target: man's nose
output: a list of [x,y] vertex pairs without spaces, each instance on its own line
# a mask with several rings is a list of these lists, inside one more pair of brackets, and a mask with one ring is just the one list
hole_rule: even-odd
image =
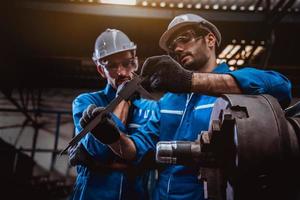
[[183,52],[184,48],[183,49],[183,44],[177,43],[174,48],[174,53],[178,55],[179,54]]
[[117,69],[117,74],[120,75],[127,75],[127,68],[125,67],[120,63],[119,62]]

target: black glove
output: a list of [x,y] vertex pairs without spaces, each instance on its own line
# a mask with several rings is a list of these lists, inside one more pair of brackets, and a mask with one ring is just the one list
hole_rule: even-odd
[[[179,93],[190,92],[192,83],[192,74],[194,73],[185,69],[177,62],[169,56],[165,55],[161,56],[154,56],[147,59],[144,63],[142,67],[142,73],[141,71],[142,76],[148,76],[149,78],[148,84],[150,84],[150,87],[161,91],[165,91]],[[144,82],[146,89],[147,87],[147,82]]]
[[71,166],[82,165],[86,165],[90,162],[92,158],[91,157],[85,149],[81,143],[76,144],[78,145],[71,147],[69,150],[68,148],[69,165]]
[[[111,144],[115,142],[119,139],[120,135],[119,129],[117,127],[115,123],[111,118],[111,114],[108,114],[103,116],[102,120],[91,132],[99,141],[105,144]],[[80,120],[80,124],[83,129],[92,119],[93,119],[99,114],[103,111],[104,107],[96,107],[96,105],[92,104],[88,106],[88,107],[83,113],[82,117]]]
[[[137,99],[140,99],[141,98],[139,92],[134,92],[128,99],[124,99],[125,101],[132,102]],[[116,96],[118,96],[120,91],[124,88],[129,81],[126,81],[124,82],[118,86],[116,94]]]

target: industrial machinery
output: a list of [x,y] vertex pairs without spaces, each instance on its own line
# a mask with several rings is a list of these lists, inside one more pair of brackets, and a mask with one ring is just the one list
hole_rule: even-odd
[[217,99],[212,111],[210,123],[208,131],[202,131],[197,140],[193,142],[185,141],[162,141],[157,144],[156,160],[161,163],[188,165],[195,165],[199,166],[199,176],[205,183],[205,197],[212,200],[227,200],[232,199],[236,200],[265,199],[287,199],[292,200],[299,199],[300,187],[299,164],[300,160],[299,143],[300,131],[299,104],[285,112],[280,106],[276,99],[268,95],[225,95]]

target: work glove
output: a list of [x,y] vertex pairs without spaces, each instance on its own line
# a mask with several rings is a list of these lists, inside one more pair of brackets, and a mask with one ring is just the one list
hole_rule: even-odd
[[148,87],[147,84],[153,89],[157,90],[178,93],[187,93],[191,91],[192,79],[192,74],[194,73],[185,69],[177,62],[168,55],[163,55],[161,56],[157,56],[149,57],[144,63],[142,67],[142,73],[141,71],[142,76],[148,76],[149,78],[147,82],[144,82],[146,88]]
[[[120,134],[119,130],[115,123],[111,118],[111,114],[107,114],[103,116],[102,120],[91,132],[98,140],[104,144],[111,144],[119,140]],[[88,106],[88,107],[83,113],[83,114],[80,120],[80,124],[83,129],[87,124],[104,110],[104,108],[102,107],[96,107],[96,105],[92,104]]]
[[[132,102],[137,99],[140,99],[140,94],[138,92],[134,92],[128,99],[123,99],[128,102]],[[116,97],[119,96],[119,92],[124,88],[122,87],[125,87],[130,80],[126,81],[123,82],[123,83],[118,86],[116,94]]]
[[91,157],[85,149],[81,143],[78,143],[78,144],[68,149],[68,153],[69,163],[70,166],[83,165],[85,165],[90,161]]

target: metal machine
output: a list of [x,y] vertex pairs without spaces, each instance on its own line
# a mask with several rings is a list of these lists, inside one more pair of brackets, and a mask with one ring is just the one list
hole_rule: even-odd
[[292,200],[299,199],[299,186],[300,176],[299,170],[300,154],[299,150],[300,122],[299,114],[295,108],[289,109],[287,113],[283,111],[276,99],[268,95],[225,95],[217,99],[212,112],[209,130],[201,132],[197,140],[193,142],[185,141],[178,141],[158,142],[157,147],[156,160],[161,163],[189,165],[195,165],[199,166],[199,176],[205,183],[205,197],[212,200],[227,200],[232,199],[236,200],[265,199],[287,199]]

